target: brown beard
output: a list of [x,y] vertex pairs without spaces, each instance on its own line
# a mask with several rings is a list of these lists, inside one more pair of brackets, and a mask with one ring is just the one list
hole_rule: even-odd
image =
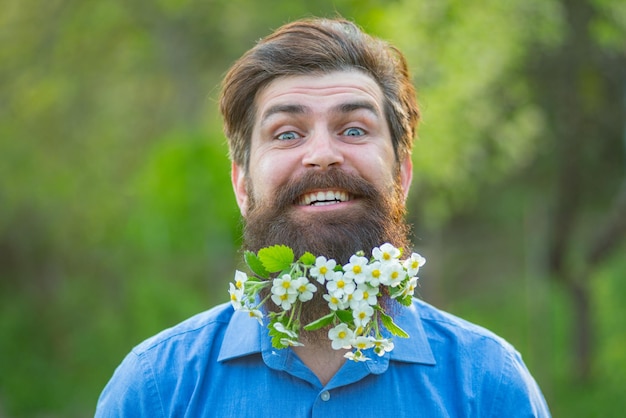
[[[283,244],[293,248],[296,258],[308,251],[317,257],[321,255],[336,260],[338,264],[346,264],[351,256],[361,250],[369,257],[373,248],[388,242],[410,254],[409,227],[405,220],[405,207],[398,169],[393,189],[381,191],[363,179],[337,168],[332,168],[324,172],[311,171],[279,188],[275,199],[269,202],[260,203],[256,201],[250,180],[247,181],[250,204],[244,226],[244,249],[255,252],[267,246]],[[359,201],[350,212],[344,211],[340,217],[332,211],[316,214],[304,214],[295,210],[296,200],[306,192],[314,189],[341,189],[349,193],[354,199]],[[323,297],[324,289],[316,283],[318,290],[302,311],[301,319],[303,326],[328,313],[329,309]],[[325,336],[325,332],[314,335],[303,336],[305,340],[315,341]],[[278,309],[270,302],[269,310]]]

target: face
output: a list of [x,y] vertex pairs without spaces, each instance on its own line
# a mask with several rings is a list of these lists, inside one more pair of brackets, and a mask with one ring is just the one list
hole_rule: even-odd
[[[233,165],[232,177],[238,204],[245,219],[244,246],[254,252],[265,246],[283,244],[290,246],[298,257],[306,251],[332,258],[345,265],[351,255],[360,250],[367,252],[386,241],[409,250],[408,227],[404,219],[406,197],[411,180],[411,161],[396,161],[388,126],[383,111],[383,96],[377,84],[370,77],[358,72],[338,72],[319,76],[301,76],[277,79],[257,96],[255,121],[251,141],[249,168],[247,173],[239,166]],[[302,313],[303,324],[327,313],[327,303],[317,291],[313,300]],[[313,340],[324,337],[314,333],[307,337]]]
[[404,219],[406,195],[411,181],[411,159],[398,162],[395,155],[388,126],[383,111],[383,95],[375,81],[363,73],[352,71],[327,74],[279,78],[271,83],[257,95],[255,120],[251,140],[249,166],[247,173],[235,164],[232,173],[235,192],[244,220],[244,248],[255,252],[266,246],[281,244],[289,245],[298,257],[306,251],[334,259],[345,264],[353,253],[361,251],[367,252],[386,241],[409,250],[408,227]]
[[[244,219],[252,205],[271,206],[279,190],[291,181],[312,172],[323,173],[336,169],[367,182],[383,193],[391,192],[397,186],[401,187],[402,199],[406,199],[411,180],[412,170],[410,158],[397,162],[383,108],[383,96],[378,84],[370,77],[356,70],[320,75],[309,75],[279,78],[268,85],[256,98],[256,113],[252,134],[248,174],[239,166],[233,165],[232,178],[237,201]],[[293,216],[304,222],[317,216],[341,216],[358,210],[363,203],[359,197],[340,187],[326,185],[305,190],[293,201],[289,210]]]

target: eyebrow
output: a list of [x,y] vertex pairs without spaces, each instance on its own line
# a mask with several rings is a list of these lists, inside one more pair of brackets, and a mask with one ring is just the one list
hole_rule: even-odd
[[302,105],[292,104],[279,104],[270,107],[262,114],[261,122],[263,122],[272,116],[276,114],[284,113],[289,114],[303,114],[307,112],[307,107]]
[[[370,112],[377,117],[382,117],[377,107],[369,101],[356,101],[354,102],[350,102],[342,103],[332,108],[330,112],[337,113],[348,114],[360,110],[365,110]],[[260,122],[263,123],[273,115],[282,113],[295,115],[307,113],[310,109],[306,106],[297,104],[277,104],[267,109],[263,114]]]
[[355,102],[349,102],[341,104],[332,110],[342,113],[349,113],[360,110],[366,110],[372,113],[378,117],[381,116],[379,112],[377,107],[376,107],[371,103],[367,101],[359,101]]

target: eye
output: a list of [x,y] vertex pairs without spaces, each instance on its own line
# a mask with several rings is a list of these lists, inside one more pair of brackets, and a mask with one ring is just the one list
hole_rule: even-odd
[[342,134],[346,136],[356,137],[365,135],[365,131],[363,129],[354,127],[351,127],[344,130]]
[[284,141],[294,140],[295,139],[299,139],[300,135],[293,131],[288,131],[286,132],[280,133],[280,134],[276,136],[276,139]]

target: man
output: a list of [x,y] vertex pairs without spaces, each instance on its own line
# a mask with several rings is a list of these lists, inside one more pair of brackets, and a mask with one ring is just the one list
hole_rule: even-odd
[[[308,252],[346,263],[358,250],[368,251],[387,242],[399,248],[410,249],[404,206],[412,176],[411,149],[419,114],[405,59],[395,47],[367,35],[350,22],[339,19],[310,19],[289,23],[261,41],[234,64],[224,81],[220,104],[232,157],[232,180],[237,202],[245,220],[244,247],[254,252],[277,243],[290,246],[298,256]],[[124,360],[101,395],[96,413],[99,417],[173,416],[258,417],[354,416],[372,417],[401,416],[545,417],[550,415],[542,394],[517,353],[508,343],[491,333],[415,299],[407,309],[397,309],[394,321],[411,336],[394,340],[395,349],[362,362],[346,360],[345,351],[330,348],[327,329],[301,333],[302,346],[273,349],[267,329],[227,304],[202,313],[138,345]],[[302,309],[303,324],[312,321],[329,311],[324,298],[316,297]]]

